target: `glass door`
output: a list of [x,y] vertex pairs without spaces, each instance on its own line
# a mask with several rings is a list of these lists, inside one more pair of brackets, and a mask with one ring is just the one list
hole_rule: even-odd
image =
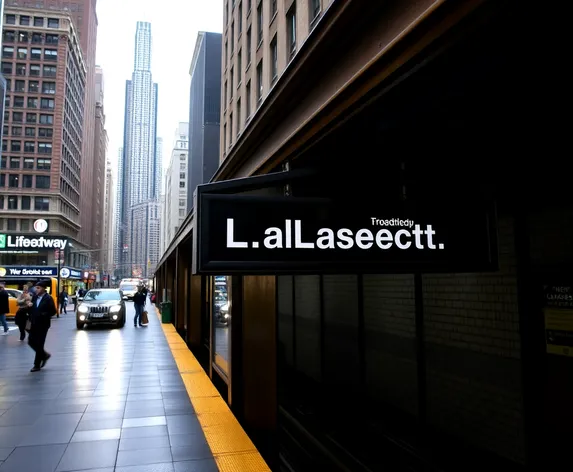
[[231,353],[232,306],[231,293],[231,276],[216,276],[211,278],[212,314],[212,358],[213,366],[221,376],[227,383],[230,375]]

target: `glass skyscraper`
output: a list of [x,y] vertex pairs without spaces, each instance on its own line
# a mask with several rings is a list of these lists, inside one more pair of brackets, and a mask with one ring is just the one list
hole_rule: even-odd
[[159,180],[161,165],[157,148],[157,109],[158,85],[152,81],[151,64],[151,54],[152,46],[151,23],[138,21],[136,30],[134,68],[131,80],[126,81],[125,114],[123,152],[119,187],[121,203],[119,225],[120,235],[119,239],[121,256],[119,264],[120,273],[124,275],[147,277],[152,275],[159,258],[159,223],[158,204],[160,184]]

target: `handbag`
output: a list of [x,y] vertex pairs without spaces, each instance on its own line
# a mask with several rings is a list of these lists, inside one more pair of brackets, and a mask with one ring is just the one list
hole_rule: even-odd
[[149,322],[148,316],[148,312],[147,311],[143,311],[141,317],[141,323],[144,324],[148,324]]
[[32,325],[31,326],[31,322],[32,321],[28,320],[26,322],[25,330],[28,332],[30,332]]

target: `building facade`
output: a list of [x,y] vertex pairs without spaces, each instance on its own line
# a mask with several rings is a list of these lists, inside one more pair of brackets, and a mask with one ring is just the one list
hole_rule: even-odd
[[193,207],[193,193],[196,186],[209,181],[218,167],[220,118],[221,50],[221,33],[199,32],[196,43],[190,69],[191,82],[190,95],[189,130],[190,156],[188,174],[187,210],[190,211]]
[[[229,2],[225,2],[224,37],[228,54],[226,59],[221,164],[210,184],[200,187],[198,208],[188,216],[161,259],[156,277],[157,294],[170,294],[177,329],[274,470],[390,471],[481,471],[495,468],[522,472],[555,469],[568,460],[573,410],[571,323],[573,201],[570,196],[569,161],[558,153],[568,141],[558,114],[544,112],[567,91],[565,83],[553,80],[566,65],[550,59],[558,74],[531,75],[531,59],[522,55],[524,39],[541,38],[541,58],[554,44],[551,37],[532,33],[529,25],[557,12],[548,6],[527,10],[519,2],[494,0],[371,2],[356,0],[339,1]],[[425,248],[400,219],[404,215],[433,225],[449,235]],[[282,246],[264,236],[280,232],[293,246]],[[545,163],[518,160],[517,156],[543,154]],[[476,224],[475,231],[460,231],[464,219]],[[303,221],[288,239],[290,219]],[[526,83],[532,95],[525,101],[519,83]],[[351,243],[333,242],[330,235],[348,236]],[[487,254],[485,265],[475,264],[477,254]],[[457,257],[445,257],[453,244],[458,247]],[[482,234],[483,253],[473,236]]]
[[187,195],[189,143],[188,137],[189,123],[181,122],[176,130],[173,148],[169,165],[165,177],[165,190],[163,206],[163,211],[161,217],[162,223],[161,227],[162,235],[162,241],[165,246],[169,244],[179,229],[187,214]]
[[[151,51],[152,45],[151,24],[146,22],[138,22],[136,27],[134,69],[131,80],[126,83],[124,135],[121,197],[122,204],[121,215],[121,235],[122,259],[120,266],[140,274],[145,278],[148,274],[148,267],[155,267],[159,257],[159,220],[153,222],[158,216],[158,204],[160,183],[157,179],[161,174],[161,165],[157,158],[157,107],[158,89],[157,84],[153,83],[151,71]],[[147,218],[138,221],[137,218]]]
[[[98,189],[94,185],[91,170],[94,166],[95,114],[96,102],[96,88],[95,84],[96,68],[95,60],[96,56],[97,28],[98,24],[96,10],[97,0],[54,0],[49,2],[42,0],[5,0],[6,6],[64,12],[70,15],[78,35],[86,69],[86,77],[85,96],[83,101],[84,111],[83,118],[82,165],[80,171],[80,178],[82,191],[80,195],[80,231],[79,238],[84,247],[93,248],[93,242],[100,239],[102,235],[94,235],[98,230],[98,225],[90,216],[94,208],[94,199]],[[105,161],[100,165],[105,166]],[[86,168],[86,172],[81,171]]]
[[117,161],[117,167],[115,196],[114,211],[113,260],[114,275],[119,275],[119,265],[121,261],[123,248],[122,247],[122,211],[123,203],[122,199],[123,171],[123,147],[118,148]]
[[[104,96],[104,76],[103,71],[100,67],[96,67],[95,72],[95,89],[96,105],[94,109],[95,119],[94,118],[93,169],[85,169],[87,175],[91,175],[90,184],[92,205],[91,205],[90,215],[92,222],[92,229],[85,236],[90,238],[87,242],[89,247],[93,249],[91,261],[93,268],[101,270],[103,261],[106,259],[104,241],[105,236],[104,227],[106,199],[106,191],[105,187],[106,183],[106,167],[108,143],[108,136],[105,127]],[[83,192],[86,187],[82,187]]]
[[108,160],[106,164],[105,179],[104,209],[103,220],[103,235],[101,249],[101,267],[104,274],[108,279],[104,282],[110,282],[110,278],[114,273],[114,244],[115,230],[116,198],[115,194],[116,190],[111,161]]
[[[80,213],[81,176],[86,76],[86,68],[77,30],[70,15],[54,10],[46,11],[6,6],[3,31],[2,70],[8,78],[4,117],[4,133],[0,181],[0,231],[8,233],[31,233],[33,221],[39,218],[49,221],[49,232],[75,240],[77,248],[81,248],[79,233],[81,228]],[[38,265],[47,258],[42,255],[11,254],[3,256],[4,264],[30,262]],[[86,259],[78,254],[76,259]],[[46,260],[54,260],[53,255]]]

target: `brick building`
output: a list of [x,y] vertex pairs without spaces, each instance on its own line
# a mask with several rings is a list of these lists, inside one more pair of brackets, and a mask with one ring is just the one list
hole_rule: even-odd
[[[97,21],[96,6],[97,0],[6,0],[4,5],[20,8],[38,9],[42,11],[61,12],[70,16],[73,22],[82,52],[86,71],[85,88],[83,126],[82,155],[80,177],[82,191],[80,195],[80,232],[78,237],[84,247],[95,248],[95,242],[100,238],[96,234],[98,226],[91,215],[94,210],[94,199],[98,192],[98,187],[94,184],[94,180],[90,170],[96,165],[100,167],[105,167],[105,157],[102,162],[96,164],[94,150],[96,110],[96,63]],[[87,172],[81,172],[83,168],[89,169]]]
[[86,84],[86,68],[77,31],[69,14],[56,11],[44,11],[6,6],[3,31],[2,70],[7,79],[0,181],[0,231],[30,233],[34,218],[47,219],[50,224],[49,231],[78,241],[80,228],[80,181],[84,120],[84,96]]

